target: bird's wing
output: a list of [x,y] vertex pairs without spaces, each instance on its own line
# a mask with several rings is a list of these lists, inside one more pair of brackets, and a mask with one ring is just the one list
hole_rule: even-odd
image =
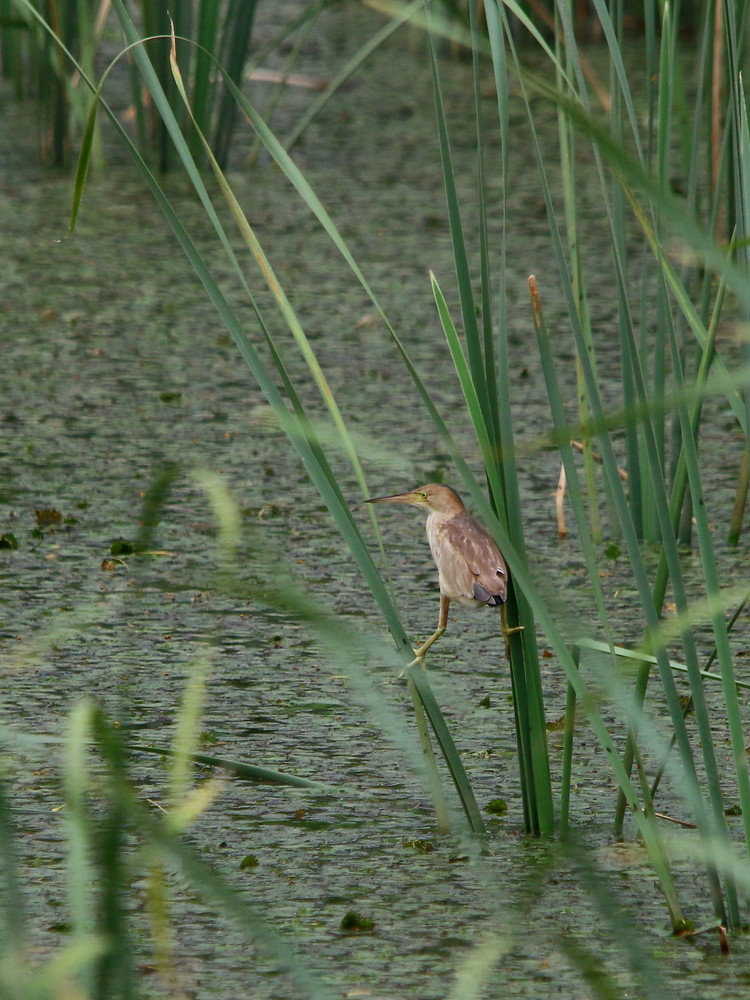
[[494,540],[484,528],[468,514],[461,514],[451,518],[442,527],[444,542],[456,553],[460,553],[466,566],[466,577],[465,596],[481,600],[485,598],[475,592],[474,586],[478,584],[486,593],[488,597],[493,596],[505,600],[507,589],[507,570],[505,562]]

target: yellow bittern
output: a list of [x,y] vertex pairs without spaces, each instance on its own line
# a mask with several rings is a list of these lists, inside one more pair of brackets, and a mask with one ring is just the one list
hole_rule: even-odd
[[426,652],[445,632],[451,599],[467,607],[501,606],[502,632],[506,636],[517,629],[507,629],[504,604],[507,594],[507,568],[500,550],[491,535],[467,511],[458,493],[450,487],[439,484],[429,484],[401,494],[368,499],[367,503],[397,503],[408,504],[427,511],[426,531],[433,557],[438,569],[440,596],[438,629],[415,651],[415,662],[424,665]]

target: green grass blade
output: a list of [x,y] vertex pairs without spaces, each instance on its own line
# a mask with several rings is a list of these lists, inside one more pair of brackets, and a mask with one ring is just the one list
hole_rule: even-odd
[[[289,977],[300,996],[316,1000],[331,1000],[333,993],[322,984],[286,942],[283,935],[264,920],[248,900],[246,893],[240,893],[229,886],[187,846],[169,825],[168,821],[158,822],[142,807],[139,797],[129,781],[126,770],[116,762],[123,757],[125,748],[102,714],[96,713],[94,731],[105,760],[115,764],[109,780],[113,812],[127,817],[129,825],[138,829],[148,845],[156,849],[170,866],[176,865],[195,890],[230,916],[241,930],[272,959],[279,973]],[[120,995],[121,983],[117,983],[108,995]]]
[[[492,339],[490,272],[485,222],[480,222],[480,264],[483,281],[482,296],[484,311],[481,332],[476,317],[476,306],[457,193],[434,41],[431,36],[431,58],[441,157],[464,333],[466,358],[437,285],[433,278],[433,288],[439,312],[482,454],[493,505],[523,553],[523,533],[515,468],[509,386],[502,362],[497,373]],[[522,594],[518,594],[511,578],[507,608],[511,626],[521,623],[525,632],[511,640],[510,648],[518,747],[526,827],[530,831],[551,834],[553,822],[543,705],[533,618]],[[477,177],[482,185],[482,127],[475,65],[475,90],[474,103],[480,164]],[[484,191],[479,191],[479,218],[484,219]],[[497,353],[502,358],[506,349],[501,343]]]
[[[496,450],[490,438],[490,433],[486,421],[488,413],[479,397],[479,392],[471,370],[464,355],[463,349],[442,292],[435,276],[430,271],[430,279],[439,317],[448,345],[453,363],[479,444],[492,494],[502,498],[503,494],[500,478],[495,460]],[[507,516],[503,505],[500,516],[506,521]]]
[[[227,77],[237,84],[241,82],[256,10],[256,0],[229,0],[222,31],[218,59]],[[216,126],[211,142],[211,148],[221,169],[226,167],[237,113],[236,104],[229,89],[225,89],[220,98]]]
[[[656,665],[658,661],[655,656],[646,652],[601,642],[597,640],[582,637],[577,640],[578,646],[629,659],[638,662]],[[722,675],[705,668],[701,673],[702,678],[718,682],[723,682]],[[687,673],[687,667],[680,661],[669,659],[670,669],[679,673]],[[734,684],[737,689],[750,688],[750,681],[735,679]],[[723,597],[719,606],[724,606]]]
[[[353,468],[363,495],[369,493],[359,458],[343,417],[314,351],[281,284],[276,275],[271,264],[235,196],[217,160],[213,155],[207,140],[203,138],[204,151],[211,165],[220,188],[245,243],[255,260],[291,332],[328,408]],[[173,47],[173,70],[178,90],[190,114],[190,106],[176,61]]]
[[566,481],[579,537],[579,542],[584,558],[600,625],[607,639],[614,642],[607,613],[604,594],[601,582],[599,562],[586,511],[583,492],[571,443],[572,433],[567,423],[565,406],[559,382],[549,331],[545,320],[541,297],[535,276],[530,276],[529,283],[532,311],[538,347],[556,438],[566,476]]
[[[291,415],[271,376],[248,338],[186,231],[172,209],[155,178],[137,152],[130,148],[149,186],[224,323],[235,341],[324,500],[344,537],[353,549],[353,554],[377,600],[406,662],[412,658],[413,654],[394,608],[351,513],[327,465],[321,462],[321,453],[309,423],[301,422],[299,411],[296,419]],[[185,142],[168,104],[164,98],[155,75],[145,66],[148,84],[156,88],[155,99],[167,120],[189,174],[225,247],[231,249]],[[134,40],[135,52],[139,51],[138,40],[124,10],[119,7],[120,0],[115,0],[125,25],[126,34]]]
[[[64,750],[65,758],[64,775],[68,833],[67,885],[74,941],[79,942],[91,935],[96,927],[96,917],[91,896],[91,886],[94,880],[95,850],[94,834],[87,804],[87,797],[91,792],[87,758],[93,734],[93,709],[91,703],[83,702],[72,711],[69,718],[69,728]],[[89,988],[93,985],[90,968],[87,975],[83,977]]]
[[[574,688],[568,683],[566,694],[566,701],[564,719],[564,730],[562,754],[560,804],[559,836],[562,841],[567,840],[570,834],[570,797],[572,782],[572,772],[576,714],[576,696]],[[577,647],[573,647],[571,651],[574,661],[578,662],[579,651]]]
[[[241,779],[264,783],[277,784],[311,789],[330,793],[352,795],[362,795],[362,791],[351,787],[334,786],[325,782],[271,769],[266,767],[239,760],[231,759],[201,752],[190,752],[186,756],[192,762],[226,771]],[[142,744],[131,740],[127,745],[127,751],[173,758],[181,752],[174,748]]]
[[[475,120],[478,139],[477,180],[480,233],[479,237],[481,278],[482,353],[485,369],[484,380],[489,388],[487,421],[491,429],[491,435],[496,441],[499,437],[500,421],[497,396],[491,387],[497,385],[499,368],[496,353],[492,303],[496,296],[498,321],[502,329],[507,325],[507,305],[505,297],[506,257],[506,240],[501,241],[499,268],[499,294],[493,286],[490,250],[490,231],[486,193],[485,160],[488,156],[483,121],[482,73],[483,63],[480,59],[482,37],[479,29],[477,3],[470,2],[470,26],[472,38],[472,60]],[[508,169],[507,171],[508,148],[505,144],[508,124],[507,80],[504,76],[498,86],[499,72],[495,72],[500,132],[503,139],[498,164],[493,164],[500,172],[502,197],[501,216],[502,232],[506,227]],[[502,342],[499,350],[502,355],[503,347]]]
[[475,833],[485,833],[485,827],[470,784],[458,752],[426,678],[424,668],[418,665],[408,668],[406,675],[416,690],[432,727],[441,750],[448,766],[471,830]]
[[430,49],[439,142],[453,254],[463,327],[472,381],[484,413],[491,414],[485,375],[485,368],[477,322],[477,310],[463,228],[449,141],[433,35],[430,31]]
[[[128,918],[129,854],[131,849],[128,834],[132,815],[127,809],[118,791],[125,781],[126,765],[121,742],[113,727],[105,725],[99,711],[88,706],[86,731],[95,734],[106,774],[103,790],[103,802],[92,828],[94,869],[93,882],[96,888],[95,926],[107,943],[107,947],[95,969],[92,981],[94,994],[103,996],[116,995],[128,1000],[136,996],[135,966]],[[86,810],[90,814],[92,808],[87,801]]]
[[[209,134],[212,114],[214,106],[215,83],[213,76],[214,67],[211,54],[216,51],[221,9],[220,0],[201,0],[198,11],[198,18],[196,32],[196,46],[192,79],[191,104],[193,116],[203,134]],[[196,158],[200,158],[200,143],[196,136],[192,152]]]
[[[584,132],[592,138],[601,152],[609,161],[646,238],[692,334],[701,348],[705,350],[707,339],[705,325],[687,293],[664,246],[660,244],[637,192],[642,194],[647,204],[657,206],[663,219],[706,265],[726,277],[727,284],[737,295],[744,306],[750,307],[750,288],[740,269],[727,258],[725,251],[719,248],[698,222],[687,213],[680,199],[655,181],[611,136],[583,112],[581,107],[537,77],[531,77],[519,69],[526,83],[539,93],[564,106],[566,112]],[[744,432],[746,425],[746,413],[738,401],[733,382],[722,359],[718,357],[714,359],[714,374],[725,383],[727,400]]]
[[[695,437],[694,416],[683,406],[679,410],[683,433],[683,450],[693,503],[693,508],[708,602],[715,608],[712,617],[712,625],[718,660],[723,682],[724,696],[739,794],[743,815],[746,848],[750,854],[750,780],[740,706],[738,700],[725,614],[721,611],[722,591],[714,550],[714,546],[705,504]],[[746,215],[741,220],[740,233],[750,233],[750,135],[744,98],[740,93],[740,135],[738,168],[742,183],[740,195]],[[679,344],[672,338],[671,345],[673,365],[678,389],[681,385],[683,376],[679,361]],[[721,789],[718,775],[709,774],[712,792],[721,799]],[[702,739],[711,738],[702,734]]]
[[622,48],[618,39],[616,30],[604,0],[593,0],[597,15],[605,37],[619,87],[622,95],[636,148],[638,161],[644,161],[637,116],[633,100],[627,72],[623,60]]
[[[603,415],[596,378],[587,357],[580,324],[577,320],[576,298],[567,277],[567,269],[545,174],[544,164],[538,149],[533,119],[529,113],[529,123],[538,161],[544,196],[547,203],[554,248],[563,282],[570,318],[582,360],[582,367],[588,393],[590,398],[594,418],[598,423]],[[642,566],[636,537],[629,519],[626,501],[619,480],[619,472],[606,435],[600,441],[609,487],[614,499],[631,560],[634,566],[642,600],[648,604],[650,597],[648,582]],[[672,908],[676,901],[673,886],[665,864],[659,863],[665,878],[663,885],[671,900]],[[573,673],[566,670],[570,684],[576,687],[576,679]],[[655,628],[658,622],[652,610],[650,626]],[[659,850],[663,860],[663,851]]]
[[[575,134],[571,125],[562,112],[558,111],[558,128],[564,207],[565,229],[573,290],[579,313],[579,319],[590,357],[595,357],[581,254],[581,235],[579,231],[577,210],[576,159]],[[579,424],[583,430],[581,438],[587,506],[591,534],[597,543],[602,537],[602,531],[593,444],[590,435],[590,409],[578,361],[576,369]],[[565,56],[567,71],[573,70],[580,87],[583,81],[576,39],[569,11],[564,4],[557,12],[564,27]],[[616,114],[619,92],[615,91],[612,103],[612,116]],[[559,88],[564,89],[563,76],[559,67],[556,71]],[[562,42],[557,32],[555,45],[559,49]],[[585,89],[581,99],[586,104]],[[616,231],[613,226],[613,237]]]
[[[297,399],[293,402],[296,420],[291,415],[254,349],[243,333],[232,311],[210,275],[201,258],[152,176],[147,173],[151,188],[220,314],[254,373],[276,413],[333,516],[384,613],[406,663],[414,657],[400,622],[352,516],[314,438],[311,427],[304,417]],[[201,197],[210,205],[204,188],[168,103],[164,98],[154,74],[146,69],[149,85],[156,88],[156,100],[167,121],[168,130],[175,140],[178,150]],[[134,31],[123,9],[118,6],[118,12],[124,19],[126,33],[136,45]],[[226,248],[230,249],[214,211],[211,207],[209,213]],[[257,256],[264,268],[266,263],[261,251]],[[266,274],[274,285],[271,269],[266,268]],[[138,157],[139,166],[146,171],[142,158]],[[280,297],[283,302],[283,291],[276,282]],[[452,760],[448,767],[455,768]],[[460,774],[456,780],[461,783]]]
[[23,973],[26,941],[28,932],[17,859],[16,855],[13,818],[3,776],[0,774],[0,893],[4,904],[0,909],[0,987],[10,976],[10,969],[14,970],[14,977],[20,982],[12,984],[20,990]]

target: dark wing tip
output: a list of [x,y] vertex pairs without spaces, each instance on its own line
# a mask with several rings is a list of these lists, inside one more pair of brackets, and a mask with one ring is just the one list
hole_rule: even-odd
[[475,582],[473,586],[473,595],[475,600],[482,602],[490,606],[498,606],[504,604],[505,598],[501,595],[496,595],[492,594],[485,588],[481,585]]

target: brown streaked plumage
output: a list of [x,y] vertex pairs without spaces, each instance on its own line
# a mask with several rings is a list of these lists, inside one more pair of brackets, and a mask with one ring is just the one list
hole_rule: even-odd
[[427,511],[426,531],[433,557],[438,569],[440,593],[440,608],[438,628],[415,652],[415,661],[423,665],[427,651],[443,634],[447,625],[448,611],[452,599],[467,607],[501,606],[503,633],[507,633],[503,604],[507,595],[507,568],[499,548],[490,534],[467,511],[458,493],[450,487],[439,484],[429,484],[405,493],[369,499],[367,503],[397,503],[408,504]]

